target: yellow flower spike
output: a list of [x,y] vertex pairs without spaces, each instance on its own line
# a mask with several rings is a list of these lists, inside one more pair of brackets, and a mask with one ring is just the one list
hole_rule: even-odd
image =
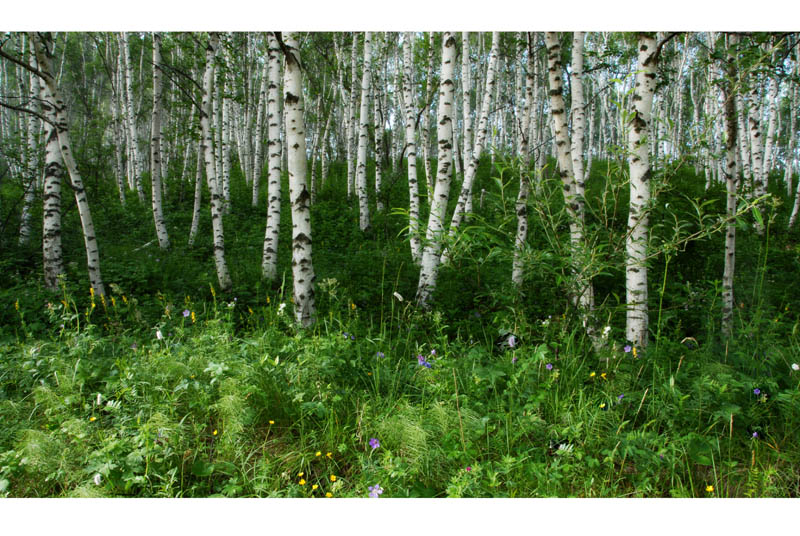
[[299,482],[300,485],[302,486],[306,484],[306,480],[301,478]]
[[332,458],[332,454],[331,452],[327,452],[326,455],[326,457],[331,458]]
[[218,435],[218,430],[216,429],[214,429],[212,433],[213,437],[214,436]]
[[253,315],[254,313],[252,309],[248,305],[248,311],[250,315]]
[[192,323],[195,323],[196,321],[196,315],[194,311],[191,312],[191,317]]
[[321,456],[321,451],[317,451],[315,454],[316,458],[317,457]]
[[334,475],[330,475],[330,478],[331,482],[335,482],[337,479],[338,478]]
[[90,296],[93,298],[95,296],[95,292],[93,287],[90,287]]
[[311,488],[312,490],[312,491],[317,489],[318,487],[318,485],[317,484],[313,484]]
[[632,354],[635,359],[637,356],[637,348],[634,346],[632,349]]
[[128,302],[127,298],[124,294],[122,297],[124,304],[127,304]]
[[328,492],[327,492],[325,496],[327,497],[325,498],[331,498],[333,497],[332,493]]
[[713,493],[714,489],[713,485],[707,485],[706,488],[706,492],[711,493]]
[[115,308],[116,306],[115,298],[112,295],[111,299],[112,307]]
[[595,377],[596,375],[596,373],[595,372],[591,372],[589,376],[590,377]]
[[269,304],[270,304],[270,298],[268,295],[266,298],[266,303]]
[[212,297],[215,297],[216,295],[215,290],[213,286],[214,285],[210,285],[210,291],[212,295]]

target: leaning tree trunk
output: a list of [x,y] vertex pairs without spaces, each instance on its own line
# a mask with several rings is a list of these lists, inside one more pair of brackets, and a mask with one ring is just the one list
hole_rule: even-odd
[[655,39],[647,34],[640,34],[638,48],[638,67],[633,96],[633,107],[629,121],[630,187],[630,204],[628,222],[628,233],[626,243],[626,300],[627,304],[626,337],[633,344],[640,347],[646,347],[648,340],[648,283],[647,279],[648,205],[650,201],[650,186],[651,170],[649,160],[648,142],[651,120],[652,106],[656,83],[657,52]]
[[280,50],[278,42],[273,33],[269,31],[267,35],[268,41],[268,75],[269,79],[267,99],[268,161],[268,197],[267,219],[262,258],[262,276],[266,279],[272,281],[277,278],[277,259],[278,241],[280,226],[281,200],[281,174],[282,146],[280,138],[280,122],[281,116],[278,102],[280,79]]
[[156,32],[153,36],[153,102],[151,132],[151,150],[152,206],[156,232],[160,248],[164,250],[170,248],[170,243],[165,221],[162,203],[161,170],[161,104],[162,96],[161,65],[161,35]]
[[409,233],[412,258],[415,263],[420,264],[422,257],[422,244],[420,238],[419,222],[420,214],[419,188],[416,167],[415,114],[413,99],[412,72],[413,68],[411,43],[413,38],[413,32],[406,32],[403,37],[403,97],[405,116],[405,130],[406,150],[409,192]]
[[286,32],[285,37],[284,105],[286,110],[287,162],[289,178],[289,193],[292,215],[292,247],[293,293],[296,321],[304,327],[309,327],[314,324],[315,316],[314,283],[315,277],[312,259],[312,234],[309,203],[310,195],[306,179],[307,166],[306,157],[305,129],[303,119],[303,97],[302,76],[298,45],[294,34]]
[[[734,295],[733,290],[735,262],[736,229],[737,191],[736,152],[737,125],[735,91],[736,70],[733,51],[729,47],[727,56],[727,77],[724,83],[723,92],[725,111],[724,118],[726,133],[726,156],[725,173],[727,196],[727,213],[724,267],[723,275],[722,312],[722,330],[725,336],[730,336],[732,331],[732,319],[734,307]],[[735,36],[731,35],[728,47],[734,45]]]
[[225,249],[223,219],[223,198],[221,190],[221,180],[217,177],[216,170],[214,148],[214,136],[211,128],[213,89],[213,85],[215,70],[215,60],[219,39],[219,34],[211,32],[206,48],[206,65],[203,80],[203,88],[202,109],[200,115],[200,120],[206,175],[211,197],[211,212],[215,265],[221,292],[228,292],[232,287],[232,282],[225,258]]
[[370,219],[367,186],[367,173],[366,173],[369,119],[369,97],[371,77],[370,69],[371,55],[371,40],[372,32],[364,32],[364,60],[362,73],[360,112],[356,172],[356,189],[359,206],[359,226],[362,231],[366,231],[370,225]]
[[431,204],[426,235],[426,244],[423,252],[416,301],[419,306],[425,308],[429,307],[432,294],[435,290],[443,238],[444,222],[452,177],[453,152],[452,137],[453,127],[455,86],[454,77],[456,57],[456,44],[453,32],[444,32],[443,36],[441,73],[437,119],[437,132],[439,148],[438,155],[438,167],[434,192],[431,198]]
[[55,126],[62,159],[69,173],[83,230],[84,240],[87,257],[87,266],[91,286],[96,295],[106,295],[100,269],[99,251],[87,196],[84,186],[72,153],[65,102],[61,97],[56,84],[56,80],[52,73],[52,36],[48,33],[37,33],[31,32],[30,36],[34,43],[40,76],[47,87],[48,97],[41,102],[41,106]]

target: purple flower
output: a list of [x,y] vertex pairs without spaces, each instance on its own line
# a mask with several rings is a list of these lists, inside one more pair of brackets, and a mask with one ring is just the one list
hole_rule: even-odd
[[355,336],[353,335],[350,336],[351,340],[355,340]]
[[758,432],[753,432],[752,437],[755,439],[757,439],[759,436]]
[[512,359],[512,364],[516,363],[516,362],[518,358],[515,355]]
[[374,498],[378,498],[382,494],[384,490],[379,486],[379,484],[374,485],[376,486],[372,486],[368,487],[369,492],[369,497]]
[[471,466],[467,466],[465,470],[468,472],[471,472],[472,469]]
[[507,341],[508,345],[510,348],[514,348],[516,345],[516,337],[513,335],[511,335],[508,339]]
[[630,345],[625,345],[623,349],[625,353],[627,353],[631,352],[632,348]]
[[431,363],[426,360],[422,355],[417,355],[418,360],[418,364],[427,368],[431,368]]
[[434,349],[432,349],[430,353],[431,355],[435,356],[436,354],[436,350]]
[[618,401],[620,401],[621,402],[624,396],[624,394],[622,394],[618,395]]
[[376,438],[371,438],[368,443],[373,450],[374,450],[381,446],[380,445],[379,440]]
[[186,318],[190,316],[190,311],[187,309],[186,308],[183,312],[183,317]]
[[377,355],[378,358],[384,358],[385,356],[384,352],[378,351],[376,355]]
[[553,364],[551,363],[547,363],[545,367],[546,367],[547,370],[552,370],[553,368]]
[[759,395],[761,394],[761,390],[759,388],[755,388],[753,391],[753,392],[755,395]]

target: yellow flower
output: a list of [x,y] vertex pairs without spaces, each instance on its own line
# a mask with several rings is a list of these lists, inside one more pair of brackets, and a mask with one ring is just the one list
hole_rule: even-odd
[[123,295],[122,298],[124,303],[127,304],[128,302],[128,301],[125,295]]
[[635,359],[637,356],[637,350],[635,346],[632,349],[632,354]]
[[216,436],[217,434],[218,436],[218,430],[216,429],[214,429],[212,435]]
[[328,498],[332,498],[332,493],[328,492],[327,492],[325,496]]
[[90,287],[90,296],[93,298],[95,296],[95,292],[93,287]]
[[15,308],[18,312],[19,310],[19,302],[18,298],[15,302]]
[[90,422],[92,422],[96,420],[96,417],[95,416],[91,416],[89,419]]
[[318,457],[321,456],[321,451],[317,451],[315,455],[316,456]]
[[269,420],[268,423],[269,421],[269,425],[273,425],[274,424],[274,420]]
[[300,485],[302,486],[306,484],[306,480],[301,478],[299,482]]
[[335,482],[337,479],[338,478],[334,475],[330,475],[330,478],[331,482]]
[[115,309],[116,305],[115,299],[112,295],[111,299],[112,307],[114,307]]
[[596,375],[596,373],[595,372],[591,372],[589,376],[591,377],[595,377]]
[[212,295],[212,297],[215,297],[216,295],[215,290],[213,286],[214,285],[210,285],[210,291]]
[[706,488],[706,492],[711,493],[713,493],[714,489],[713,485],[707,485]]
[[606,407],[606,404],[605,403],[601,403],[599,407],[602,409]]
[[607,379],[607,374],[608,373],[604,372],[600,374],[602,379]]
[[270,304],[270,298],[268,295],[266,298],[266,303],[269,304]]
[[254,314],[253,313],[252,307],[251,309],[248,305],[248,310],[250,315]]
[[318,487],[318,485],[317,484],[313,484],[312,487],[312,491],[317,489]]
[[367,372],[368,376],[372,376],[372,372],[368,372],[368,374]]
[[303,477],[304,476],[304,472],[300,472],[296,475],[299,477]]
[[192,323],[195,323],[196,321],[196,315],[194,311],[191,312],[191,317]]
[[356,309],[356,305],[353,303],[351,303],[351,309],[354,310]]
[[327,452],[326,455],[326,457],[331,458],[332,458],[332,454],[331,452]]

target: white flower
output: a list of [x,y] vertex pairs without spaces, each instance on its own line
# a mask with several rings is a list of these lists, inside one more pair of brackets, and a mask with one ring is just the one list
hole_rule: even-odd
[[101,484],[102,476],[102,475],[98,473],[96,474],[95,474],[93,479],[95,484],[95,485],[99,486]]
[[791,366],[792,370],[796,371],[800,371],[800,365],[797,363],[793,363]]
[[97,399],[96,403],[98,406],[101,405],[102,400],[102,396],[99,392],[97,395]]
[[398,301],[403,302],[404,300],[402,296],[397,292],[393,292],[393,295]]
[[278,308],[278,314],[283,314],[285,309],[286,305],[285,303],[281,303]]
[[610,326],[605,326],[603,330],[602,335],[603,338],[607,338],[611,330]]
[[161,331],[159,330],[156,331],[156,336],[158,340],[162,340],[163,339],[163,335]]

